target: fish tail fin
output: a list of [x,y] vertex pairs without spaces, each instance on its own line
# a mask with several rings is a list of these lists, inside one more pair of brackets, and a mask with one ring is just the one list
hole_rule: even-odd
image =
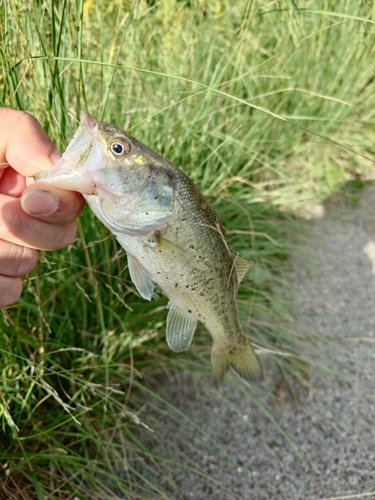
[[222,381],[226,373],[231,366],[242,379],[253,380],[262,378],[262,369],[255,353],[247,338],[242,333],[238,340],[237,345],[229,348],[220,348],[214,345],[212,350],[211,357],[212,374],[213,380],[216,385]]

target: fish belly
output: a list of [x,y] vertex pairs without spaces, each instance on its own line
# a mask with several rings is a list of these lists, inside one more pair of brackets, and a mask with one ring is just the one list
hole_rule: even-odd
[[[219,279],[213,273],[211,268],[201,264],[194,265],[189,258],[183,259],[178,254],[175,259],[171,256],[171,252],[159,248],[152,236],[130,237],[126,235],[116,235],[120,243],[128,254],[128,258],[136,259],[150,279],[161,288],[163,292],[173,304],[205,325],[213,335],[219,339],[217,334],[224,334],[231,315],[237,316],[237,308],[233,293],[228,289],[218,286]],[[225,313],[222,321],[221,312]]]

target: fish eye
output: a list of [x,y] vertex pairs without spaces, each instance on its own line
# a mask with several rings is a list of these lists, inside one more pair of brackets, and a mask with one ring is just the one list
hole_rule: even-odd
[[126,141],[117,139],[113,141],[112,142],[110,146],[111,151],[117,156],[126,155],[128,154],[130,150],[130,146],[129,145]]

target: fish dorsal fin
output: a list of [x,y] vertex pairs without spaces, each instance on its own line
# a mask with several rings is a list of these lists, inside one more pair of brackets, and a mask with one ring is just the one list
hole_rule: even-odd
[[253,264],[253,262],[245,259],[241,257],[237,254],[235,258],[235,264],[237,275],[238,283],[240,283],[245,275],[249,269]]
[[168,308],[169,310],[167,318],[166,331],[166,338],[168,345],[173,352],[180,352],[188,349],[193,338],[197,323],[197,320],[189,316],[170,302],[169,301]]
[[151,300],[154,287],[154,283],[151,279],[147,273],[144,268],[136,258],[129,254],[127,256],[128,260],[128,264],[130,276],[137,289],[139,293],[143,298],[147,300]]

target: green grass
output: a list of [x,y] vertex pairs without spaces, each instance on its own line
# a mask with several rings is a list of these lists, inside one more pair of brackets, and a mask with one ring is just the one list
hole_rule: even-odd
[[[254,343],[267,349],[292,352],[290,359],[274,356],[284,374],[304,381],[298,351],[305,337],[291,327],[289,301],[281,269],[290,249],[290,235],[298,233],[299,223],[289,213],[327,197],[347,181],[370,175],[373,170],[375,79],[373,74],[375,13],[372,2],[324,1],[289,1],[176,0],[127,2],[61,1],[26,3],[12,0],[0,3],[0,104],[25,110],[35,115],[62,151],[75,131],[80,109],[87,109],[95,116],[123,127],[186,171],[218,211],[234,249],[256,263],[240,288],[239,303],[242,324]],[[0,414],[3,431],[0,444],[1,484],[3,498],[115,498],[115,493],[125,498],[169,498],[159,477],[163,476],[174,489],[167,462],[146,448],[138,438],[143,412],[142,386],[164,368],[209,372],[209,335],[200,328],[189,353],[178,356],[169,353],[164,339],[166,299],[161,295],[149,304],[138,297],[129,278],[123,251],[86,208],[79,222],[79,236],[69,249],[42,255],[38,269],[25,279],[23,298],[0,314],[1,384]]]

